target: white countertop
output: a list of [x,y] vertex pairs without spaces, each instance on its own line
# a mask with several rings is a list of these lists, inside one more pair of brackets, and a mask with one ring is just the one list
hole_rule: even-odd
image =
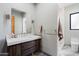
[[28,35],[24,37],[11,38],[9,39],[10,38],[5,39],[7,40],[7,46],[9,46],[21,43],[30,41],[40,39],[42,37],[40,36],[34,35],[30,34],[32,35]]

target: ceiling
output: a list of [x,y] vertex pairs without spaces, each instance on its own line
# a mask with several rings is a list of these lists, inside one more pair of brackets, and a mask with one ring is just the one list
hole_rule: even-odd
[[[59,8],[63,8],[69,6],[73,4],[76,4],[74,3],[57,3]],[[40,3],[33,3],[34,6],[36,6]]]
[[69,6],[73,4],[76,4],[74,3],[58,3],[59,8],[63,8]]

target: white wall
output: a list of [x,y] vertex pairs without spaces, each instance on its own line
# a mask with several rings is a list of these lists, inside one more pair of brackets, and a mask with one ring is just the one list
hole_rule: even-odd
[[[56,33],[57,25],[57,6],[58,8],[57,4],[45,3],[40,3],[42,4],[38,4],[36,8],[37,12],[36,10],[36,18],[35,23],[36,31],[35,29],[36,33],[36,34],[40,34],[40,27],[42,24],[43,28],[43,33],[42,46],[42,50],[47,53],[51,55],[57,55],[57,37]],[[52,34],[54,35],[49,35],[46,33]]]
[[64,27],[65,33],[65,44],[71,44],[71,39],[74,38],[79,39],[79,30],[70,30],[70,15],[69,17],[70,13],[72,13],[79,12],[79,4],[75,4],[71,5],[67,7],[65,7],[65,29]]

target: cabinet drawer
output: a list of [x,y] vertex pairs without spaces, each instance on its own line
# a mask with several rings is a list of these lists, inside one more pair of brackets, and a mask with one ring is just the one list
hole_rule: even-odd
[[23,56],[32,54],[34,51],[35,53],[36,47],[34,46],[26,50],[22,51],[22,54]]
[[22,44],[22,50],[25,50],[30,48],[34,46],[35,46],[35,41],[29,41],[31,42],[26,42]]

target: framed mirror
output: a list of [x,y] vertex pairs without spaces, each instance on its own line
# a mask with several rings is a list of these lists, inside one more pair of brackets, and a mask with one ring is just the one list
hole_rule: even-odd
[[79,30],[79,12],[75,12],[77,13],[71,13],[70,16],[70,30]]
[[27,21],[26,12],[22,11],[12,8],[11,11],[11,27],[12,33],[19,34],[23,33],[27,33]]

